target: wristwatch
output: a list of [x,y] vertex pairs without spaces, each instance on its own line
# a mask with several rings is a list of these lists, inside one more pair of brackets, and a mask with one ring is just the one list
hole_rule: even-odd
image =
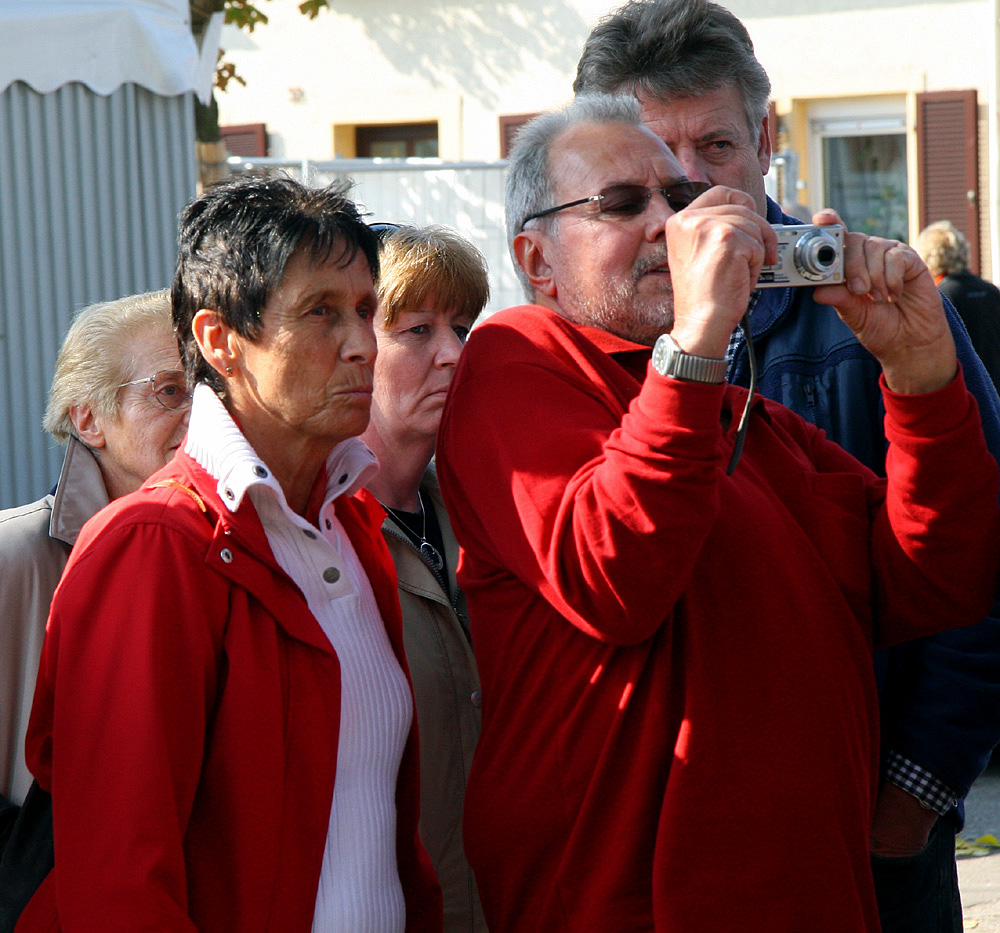
[[657,340],[654,346],[652,357],[652,363],[655,370],[662,375],[688,381],[711,384],[719,384],[724,383],[728,366],[728,360],[702,357],[685,353],[677,344],[670,334],[662,334]]

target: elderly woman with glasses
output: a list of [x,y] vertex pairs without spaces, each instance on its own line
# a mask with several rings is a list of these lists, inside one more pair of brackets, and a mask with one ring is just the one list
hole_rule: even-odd
[[379,532],[383,511],[362,488],[378,467],[359,435],[368,424],[375,353],[377,243],[341,184],[314,190],[284,177],[240,176],[209,189],[182,213],[172,303],[185,371],[195,390],[185,447],[139,491],[113,504],[85,529],[54,600],[27,741],[27,759],[39,784],[53,792],[55,866],[21,916],[19,931],[62,928],[253,931],[438,931],[441,927],[440,891],[417,833],[418,764],[411,689],[402,650],[400,613],[391,559]]
[[480,727],[480,695],[464,596],[455,582],[459,550],[440,496],[432,460],[446,395],[468,332],[489,298],[488,276],[484,257],[472,244],[447,228],[378,224],[381,241],[378,315],[375,330],[378,343],[371,422],[363,437],[379,458],[380,470],[367,484],[386,511],[382,528],[398,574],[405,649],[413,679],[420,734],[421,784],[420,832],[443,889],[445,931],[475,933],[486,930],[474,878],[463,849],[462,821],[465,787]]
[[33,503],[0,512],[0,623],[4,648],[0,661],[0,792],[17,804],[22,803],[32,781],[23,760],[23,744],[46,621],[52,596],[83,523],[112,500],[136,490],[149,475],[169,461],[185,436],[190,401],[172,328],[169,292],[165,290],[92,305],[79,312],[66,335],[55,368],[43,427],[66,448],[61,474],[53,492]]

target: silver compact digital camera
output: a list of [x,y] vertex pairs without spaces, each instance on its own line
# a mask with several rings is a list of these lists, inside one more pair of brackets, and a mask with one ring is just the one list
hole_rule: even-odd
[[844,276],[843,261],[844,239],[844,228],[839,225],[772,225],[777,234],[779,262],[774,265],[763,266],[756,287],[762,288],[787,287],[842,283]]

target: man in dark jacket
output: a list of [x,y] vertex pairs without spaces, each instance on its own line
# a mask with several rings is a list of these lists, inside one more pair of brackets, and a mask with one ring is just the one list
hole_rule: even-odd
[[[962,920],[954,858],[954,835],[963,823],[962,801],[1000,738],[1000,620],[990,617],[972,628],[911,643],[875,659],[881,686],[882,778],[871,835],[872,859],[884,932],[961,931]],[[709,0],[633,0],[600,22],[590,35],[578,67],[575,92],[632,93],[639,99],[644,123],[667,143],[691,180],[736,187],[751,195],[759,213],[773,224],[793,223],[765,193],[762,175],[770,168],[771,147],[766,125],[770,83],[738,18]],[[759,367],[758,389],[824,429],[829,436],[875,470],[884,472],[885,441],[878,387],[879,365],[829,307],[816,303],[813,288],[776,288],[758,292],[752,302],[751,330]],[[967,384],[977,399],[991,452],[1000,453],[1000,402],[955,310],[945,302]],[[748,347],[739,328],[730,342],[729,381],[746,386],[750,379]]]

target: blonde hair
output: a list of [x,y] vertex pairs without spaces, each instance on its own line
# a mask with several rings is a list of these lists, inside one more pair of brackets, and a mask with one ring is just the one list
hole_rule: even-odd
[[416,309],[432,298],[443,309],[456,309],[475,319],[484,308],[489,298],[488,270],[485,258],[473,244],[453,231],[443,226],[431,225],[423,227],[400,226],[388,233],[380,244],[380,276],[378,284],[379,324],[384,327],[393,324],[401,312]]
[[154,330],[172,333],[170,292],[166,289],[89,305],[77,314],[65,338],[58,357],[42,427],[62,444],[76,433],[69,411],[74,405],[89,404],[95,413],[115,420],[119,414],[120,385],[136,377],[133,371],[135,361],[130,351],[130,344],[139,334]]
[[969,265],[969,246],[966,237],[949,221],[938,221],[927,226],[918,235],[915,245],[915,249],[933,275],[945,275],[967,270]]

